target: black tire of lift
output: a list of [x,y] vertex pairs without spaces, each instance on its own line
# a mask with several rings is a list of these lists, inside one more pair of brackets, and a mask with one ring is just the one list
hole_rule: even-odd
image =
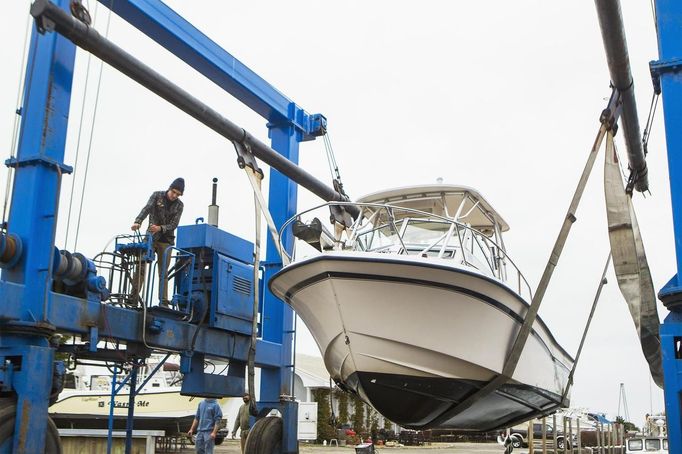
[[248,434],[245,446],[245,454],[280,454],[282,437],[283,425],[281,417],[266,417],[258,420],[250,430]]
[[[16,406],[14,399],[0,399],[0,445],[13,438],[15,426]],[[47,424],[47,429],[45,445],[45,454],[62,454],[62,448],[58,430],[52,419],[48,417]]]

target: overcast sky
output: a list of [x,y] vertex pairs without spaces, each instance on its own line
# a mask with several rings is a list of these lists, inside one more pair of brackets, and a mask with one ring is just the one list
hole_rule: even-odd
[[[508,251],[533,286],[537,285],[599,126],[598,118],[610,95],[608,71],[593,2],[504,1],[482,2],[426,1],[265,2],[179,1],[167,2],[219,44],[310,113],[325,114],[346,190],[353,198],[388,187],[437,182],[467,185],[478,189],[512,226],[505,239]],[[151,191],[165,189],[177,175],[186,179],[184,224],[206,215],[212,177],[220,178],[221,227],[250,240],[254,237],[252,193],[229,142],[109,67],[104,68],[97,110],[77,250],[92,257],[116,234],[126,232]],[[617,416],[620,383],[625,383],[630,419],[641,427],[645,413],[663,411],[663,394],[650,380],[632,321],[611,270],[577,371],[571,404]],[[539,313],[565,349],[574,354],[609,250],[602,183],[603,154],[589,183],[572,232]],[[656,289],[660,289],[675,272],[671,214],[662,109],[658,112],[650,142],[648,159],[651,196],[635,195],[635,203]],[[109,38],[266,142],[265,121],[114,15],[111,20]],[[76,181],[75,213],[81,197],[100,61],[94,59],[84,99],[86,53],[78,52],[65,162],[77,166],[76,176],[64,178],[57,246],[73,250],[77,217],[72,215],[68,245],[65,240],[71,184]],[[0,142],[9,156],[29,1],[5,2],[0,51]],[[653,93],[647,63],[657,58],[655,30],[650,3],[626,1],[623,10],[642,128]],[[301,145],[301,165],[322,180],[330,182],[322,140]],[[96,28],[104,35],[108,11],[89,0]],[[300,329],[299,350],[308,353],[317,352],[313,340]],[[302,188],[298,207],[305,208],[321,202]],[[85,105],[79,159],[75,161],[81,106]],[[1,173],[0,187],[4,194],[6,175]],[[618,136],[622,157],[626,150]],[[667,312],[659,306],[661,320]]]

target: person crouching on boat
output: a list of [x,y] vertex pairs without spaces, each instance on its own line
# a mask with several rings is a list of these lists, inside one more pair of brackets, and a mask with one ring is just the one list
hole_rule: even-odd
[[248,392],[243,395],[243,403],[240,407],[235,421],[232,433],[232,439],[236,437],[237,430],[241,428],[240,437],[241,452],[244,454],[246,440],[250,429],[250,396]]
[[188,437],[191,438],[192,434],[196,431],[195,448],[197,453],[204,454],[213,454],[214,451],[215,441],[219,428],[219,424],[222,418],[222,411],[216,399],[209,398],[205,398],[199,405],[191,427],[188,432]]

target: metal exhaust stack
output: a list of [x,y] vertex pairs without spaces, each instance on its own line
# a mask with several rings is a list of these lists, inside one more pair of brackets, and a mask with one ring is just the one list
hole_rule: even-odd
[[219,211],[219,207],[217,204],[217,185],[218,179],[213,177],[212,194],[212,204],[208,208],[208,224],[213,226],[218,227]]
[[607,58],[611,82],[620,94],[622,105],[621,123],[626,144],[629,168],[631,172],[631,179],[635,189],[640,192],[648,191],[648,172],[642,145],[640,128],[638,120],[636,103],[634,93],[634,84],[631,72],[627,45],[619,0],[595,0],[599,22]]

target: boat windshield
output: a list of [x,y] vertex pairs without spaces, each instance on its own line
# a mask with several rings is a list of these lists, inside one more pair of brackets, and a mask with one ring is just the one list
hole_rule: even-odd
[[[323,228],[321,241],[299,246],[303,241],[295,242],[295,248],[291,255],[295,255],[297,259],[327,250],[342,250],[392,254],[413,255],[428,259],[454,260],[461,265],[475,269],[482,273],[506,282],[525,298],[533,299],[530,287],[525,279],[506,253],[503,245],[499,228],[488,230],[484,233],[466,224],[430,213],[402,207],[369,203],[355,203],[361,210],[361,215],[350,228],[337,231],[335,235]],[[313,211],[336,203],[329,203],[300,214],[286,223],[282,229],[281,238],[284,238],[284,231],[294,220],[304,222],[312,220],[313,216],[322,219],[324,215],[314,216]],[[308,247],[314,243],[315,249]]]
[[445,222],[422,220],[410,220],[407,225],[403,237],[403,241],[412,244],[429,244],[439,239],[450,230],[450,224]]

